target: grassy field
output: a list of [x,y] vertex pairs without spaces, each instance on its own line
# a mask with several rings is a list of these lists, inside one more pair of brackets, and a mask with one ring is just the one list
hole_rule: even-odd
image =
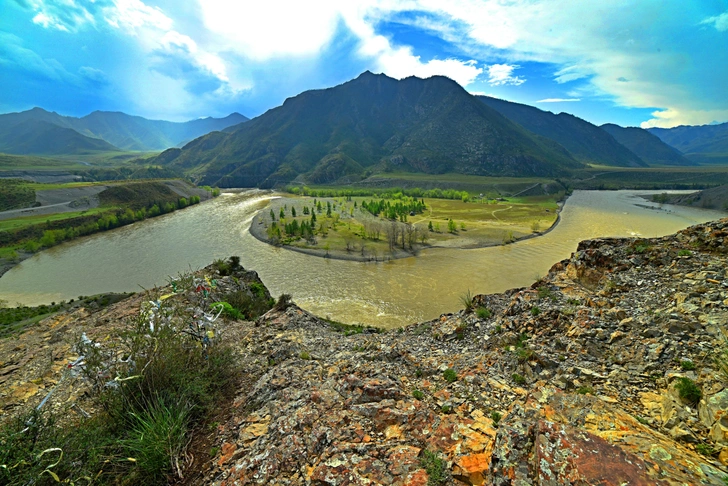
[[88,154],[58,155],[53,156],[17,155],[0,153],[0,170],[84,170],[94,167],[112,167],[122,165],[130,161],[140,159],[141,161],[157,154],[157,152],[132,152],[119,151],[115,152],[95,152]]
[[50,221],[57,221],[74,218],[81,216],[85,216],[103,213],[111,209],[107,207],[98,207],[82,211],[58,213],[46,215],[39,215],[20,217],[12,219],[0,220],[0,231],[10,231],[24,228],[25,227],[43,223]]
[[720,185],[728,184],[728,166],[701,166],[697,167],[679,167],[628,168],[596,167],[574,171],[574,176],[570,183],[574,189],[698,189]]
[[385,173],[383,174],[375,174],[364,180],[346,187],[351,189],[370,188],[370,189],[399,187],[406,189],[418,188],[425,189],[430,189],[434,188],[464,190],[476,195],[481,193],[485,196],[493,198],[500,196],[514,196],[524,191],[531,195],[554,193],[564,189],[562,185],[554,179],[535,177],[493,177],[457,174],[439,174],[401,173]]

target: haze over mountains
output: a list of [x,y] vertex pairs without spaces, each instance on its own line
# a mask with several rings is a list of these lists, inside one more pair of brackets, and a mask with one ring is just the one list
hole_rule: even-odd
[[148,119],[119,112],[107,112],[97,111],[80,118],[64,116],[38,108],[23,112],[0,115],[0,152],[16,154],[69,155],[91,153],[101,151],[157,151],[180,145],[211,131],[219,130],[249,120],[242,115],[234,113],[224,118],[204,118],[181,123]]

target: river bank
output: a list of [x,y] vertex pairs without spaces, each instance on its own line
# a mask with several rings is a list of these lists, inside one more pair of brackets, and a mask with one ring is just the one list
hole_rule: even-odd
[[298,304],[308,311],[343,322],[392,327],[404,322],[418,322],[439,316],[445,310],[453,310],[461,306],[460,297],[468,292],[488,294],[528,285],[547,272],[552,264],[568,256],[581,240],[598,237],[648,237],[669,234],[693,224],[725,217],[724,213],[676,206],[671,213],[644,209],[635,204],[654,205],[638,197],[647,191],[575,191],[563,208],[558,225],[542,237],[523,240],[518,243],[464,251],[448,248],[421,252],[419,257],[394,260],[385,265],[361,264],[313,256],[263,243],[247,231],[256,213],[269,213],[268,203],[273,193],[256,190],[237,194],[224,194],[214,200],[159,218],[148,219],[129,226],[73,241],[39,252],[0,278],[0,299],[25,305],[38,305],[108,291],[136,291],[165,283],[171,275],[202,267],[215,259],[237,254],[241,256],[241,264],[256,271],[273,294],[290,293]]
[[[423,250],[440,249],[477,249],[508,245],[548,234],[557,226],[561,219],[561,212],[568,197],[557,203],[554,220],[546,230],[514,236],[512,231],[506,226],[497,228],[497,231],[503,231],[504,236],[500,238],[463,237],[461,242],[453,239],[438,241],[434,243],[414,243],[412,250],[404,250],[396,245],[393,249],[387,248],[385,253],[381,250],[382,244],[378,249],[373,246],[383,241],[373,241],[362,239],[358,242],[353,242],[349,251],[334,248],[302,246],[276,243],[268,236],[269,220],[268,214],[277,215],[283,209],[301,202],[301,198],[281,196],[270,200],[269,206],[257,213],[254,217],[249,228],[250,234],[258,240],[264,243],[296,252],[318,257],[337,260],[363,262],[385,262],[418,256]],[[385,226],[391,222],[372,216],[367,216],[370,220],[377,221]],[[459,237],[467,230],[460,230]],[[307,201],[314,201],[310,197]],[[323,202],[329,198],[322,198]]]

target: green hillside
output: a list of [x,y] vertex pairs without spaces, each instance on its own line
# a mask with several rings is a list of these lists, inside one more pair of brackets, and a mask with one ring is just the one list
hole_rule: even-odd
[[665,166],[663,165],[684,166],[697,165],[696,163],[686,158],[676,149],[666,144],[656,136],[648,131],[641,128],[633,127],[623,127],[613,124],[605,124],[600,127],[615,138],[618,142],[626,147],[650,165]]
[[551,139],[559,143],[565,148],[579,161],[590,164],[623,167],[635,167],[646,166],[645,162],[602,129],[586,121],[567,113],[556,114],[530,106],[489,97],[477,95],[477,99],[497,111],[510,120],[519,124],[534,133]]
[[188,169],[202,183],[224,187],[269,187],[294,180],[320,183],[357,180],[370,173],[394,170],[435,174],[449,172],[480,175],[521,176],[553,176],[567,173],[569,169],[583,166],[555,142],[534,135],[478,101],[452,80],[437,76],[425,80],[411,77],[400,81],[366,72],[354,80],[329,89],[308,91],[287,100],[282,105],[238,127],[230,133],[214,132],[191,142],[181,150],[169,150],[150,162]]

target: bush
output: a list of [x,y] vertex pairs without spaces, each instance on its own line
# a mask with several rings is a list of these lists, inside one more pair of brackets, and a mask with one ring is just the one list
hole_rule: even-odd
[[696,366],[692,361],[688,360],[682,360],[680,363],[682,369],[686,371],[691,371],[696,369]]
[[692,403],[697,403],[702,397],[702,392],[695,382],[689,378],[685,377],[679,377],[674,387],[678,390],[680,398],[687,400]]
[[415,399],[420,400],[421,400],[424,398],[424,394],[422,391],[418,390],[414,390],[412,391],[412,395]]
[[244,319],[253,320],[262,315],[272,308],[272,304],[265,294],[265,290],[263,287],[263,294],[257,293],[253,288],[254,282],[250,288],[255,294],[251,296],[247,291],[239,290],[227,293],[223,295],[224,301],[229,304],[232,308],[236,310],[241,317],[233,317],[239,319]]
[[483,307],[478,307],[476,313],[479,319],[486,319],[491,317],[491,313],[490,309]]
[[495,411],[492,411],[490,415],[490,417],[493,422],[493,424],[497,426],[502,417],[502,416],[499,412]]
[[446,462],[442,459],[441,459],[437,453],[427,450],[423,450],[420,459],[420,464],[422,468],[424,468],[428,476],[428,486],[435,486],[444,484],[447,478],[446,467]]
[[473,296],[470,290],[468,289],[465,294],[461,295],[460,298],[461,301],[464,306],[466,311],[469,312],[473,310],[474,306]]
[[0,484],[54,484],[59,482],[77,485],[82,478],[94,478],[94,483],[133,484],[167,484],[177,471],[178,458],[189,441],[191,432],[211,416],[222,401],[229,398],[242,371],[231,348],[219,341],[203,342],[201,337],[189,332],[189,325],[192,315],[179,309],[167,310],[162,306],[157,313],[152,331],[148,314],[131,322],[129,328],[115,336],[116,346],[106,349],[87,343],[79,343],[79,351],[86,356],[85,376],[95,385],[95,408],[99,411],[90,419],[72,424],[57,425],[54,416],[37,411],[0,430],[0,467]]
[[446,381],[450,383],[452,383],[458,380],[457,373],[452,368],[448,368],[443,372],[443,376]]
[[522,375],[515,373],[512,376],[513,381],[517,384],[520,385],[522,385],[526,383],[526,379]]

